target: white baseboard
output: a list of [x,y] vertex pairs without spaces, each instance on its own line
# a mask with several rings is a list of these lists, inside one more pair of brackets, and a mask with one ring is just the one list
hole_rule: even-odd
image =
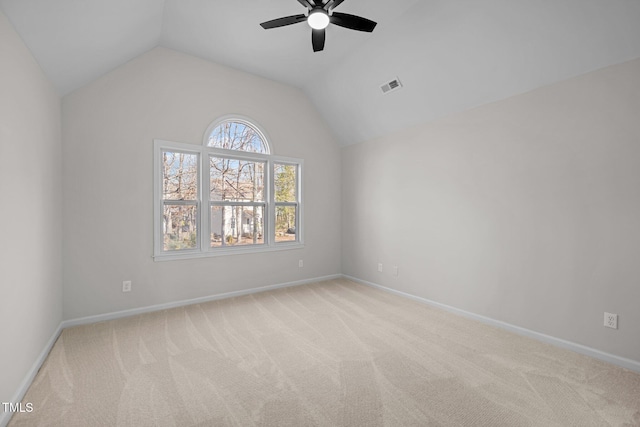
[[[59,336],[62,331],[62,322],[56,329],[50,338],[23,380],[20,384],[17,391],[15,393],[10,402],[14,404],[22,401],[27,391],[41,367]],[[12,417],[13,413],[4,411],[4,408],[0,408],[0,427],[6,427],[8,424]]]
[[379,289],[397,295],[439,308],[458,315],[490,325],[498,327],[520,335],[528,337],[582,354],[640,373],[640,362],[611,354],[589,347],[544,334],[487,317],[473,313],[427,299],[379,285],[371,282],[347,275],[343,275],[344,278]]
[[164,310],[189,305],[203,303],[211,301],[247,295],[276,289],[290,287],[341,278],[341,274],[325,276],[315,278],[289,282],[278,284],[212,295],[191,299],[178,301],[114,312],[79,318],[62,321],[62,329],[74,326],[83,325],[132,316],[145,313]]
[[[177,307],[252,294],[276,289],[290,287],[335,279],[342,278],[342,274],[335,274],[320,277],[272,285],[225,293],[167,303],[127,310],[73,319],[62,321],[29,371],[20,385],[18,390],[11,401],[12,403],[21,402],[28,389],[52,348],[63,329],[70,327],[126,317],[144,313],[169,309]],[[8,424],[13,414],[2,410],[0,413],[0,427],[6,427]]]

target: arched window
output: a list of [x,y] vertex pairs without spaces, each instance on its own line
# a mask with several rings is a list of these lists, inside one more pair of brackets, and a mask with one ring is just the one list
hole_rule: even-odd
[[205,143],[208,147],[264,154],[270,154],[269,146],[263,132],[257,126],[246,119],[235,117],[217,119],[210,125],[205,135]]
[[281,249],[302,245],[302,160],[282,157],[273,155],[264,131],[251,119],[235,116],[225,116],[214,121],[207,129],[201,146],[156,140],[154,144],[155,160],[154,170],[156,182],[155,199],[155,245],[154,252],[156,259],[173,259]]

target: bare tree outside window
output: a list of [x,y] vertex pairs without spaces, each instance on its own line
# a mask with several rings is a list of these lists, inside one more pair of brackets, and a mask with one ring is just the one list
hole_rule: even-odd
[[297,166],[293,165],[276,163],[274,167],[276,215],[275,222],[275,242],[292,241],[296,240],[297,214],[298,203],[297,188]]
[[265,163],[218,157],[210,157],[210,199],[212,208],[211,225],[211,246],[259,244],[264,243],[264,211],[265,207],[264,180]]
[[197,228],[198,218],[197,211],[198,189],[198,155],[178,152],[164,151],[162,155],[163,183],[162,189],[163,209],[163,250],[174,250],[193,249],[197,247],[198,232]]
[[[264,187],[265,170],[266,166],[265,162],[257,162],[231,157],[218,157],[210,156],[211,245],[211,247],[264,244],[264,210],[266,206]],[[258,130],[246,124],[234,121],[225,121],[216,127],[210,136],[208,145],[213,147],[252,153],[269,153]]]
[[248,152],[265,154],[269,154],[267,146],[264,143],[261,135],[255,128],[247,124],[237,121],[224,121],[214,129],[209,138],[208,146],[218,148]]

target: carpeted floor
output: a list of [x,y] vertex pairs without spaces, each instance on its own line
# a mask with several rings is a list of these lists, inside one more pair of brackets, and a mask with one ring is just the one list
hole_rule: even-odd
[[640,426],[640,374],[457,316],[347,280],[335,280],[146,314],[64,330],[22,402],[32,402],[34,412],[16,414],[9,426],[272,426],[572,426]]

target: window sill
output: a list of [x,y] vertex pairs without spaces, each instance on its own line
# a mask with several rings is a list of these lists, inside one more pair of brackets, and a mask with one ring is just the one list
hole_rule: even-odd
[[203,251],[190,251],[170,252],[154,255],[153,258],[156,262],[191,259],[206,258],[243,254],[260,253],[300,249],[304,248],[304,243],[295,242],[293,243],[280,243],[270,246],[242,246],[211,250]]

